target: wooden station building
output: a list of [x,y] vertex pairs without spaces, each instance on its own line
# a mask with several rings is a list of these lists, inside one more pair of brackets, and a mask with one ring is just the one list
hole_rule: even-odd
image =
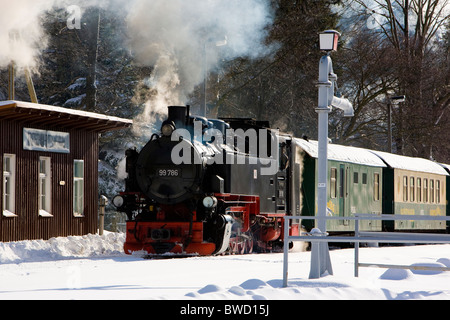
[[0,107],[0,176],[2,183],[0,187],[1,194],[0,201],[0,241],[14,241],[38,239],[48,239],[52,237],[97,233],[98,215],[98,170],[99,134],[105,132],[126,128],[132,126],[132,121],[115,117],[52,106],[16,101],[2,101]]

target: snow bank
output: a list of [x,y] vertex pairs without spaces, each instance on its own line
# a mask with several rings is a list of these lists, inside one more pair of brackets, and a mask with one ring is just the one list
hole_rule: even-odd
[[14,242],[0,243],[0,263],[7,263],[30,262],[57,260],[69,258],[82,258],[106,255],[123,254],[123,244],[125,239],[125,235],[120,233],[105,232],[103,236],[89,234],[84,236],[76,236],[52,238],[48,241],[40,240],[34,240]]
[[[334,274],[317,279],[309,279],[311,252],[291,252],[289,256],[289,281],[287,289],[282,287],[283,254],[268,254],[234,255],[211,257],[197,257],[182,259],[161,259],[149,260],[137,255],[125,255],[123,251],[124,234],[107,233],[102,236],[92,234],[80,237],[54,238],[47,241],[40,240],[0,243],[0,300],[11,299],[91,299],[114,300],[118,299],[173,300],[199,301],[210,300],[222,301],[229,300],[360,300],[437,299],[450,300],[450,272],[375,268],[360,268],[359,279],[353,276],[354,249],[333,250],[330,253]],[[392,265],[450,267],[450,245],[423,245],[423,246],[360,248],[360,261],[369,264],[381,263]]]

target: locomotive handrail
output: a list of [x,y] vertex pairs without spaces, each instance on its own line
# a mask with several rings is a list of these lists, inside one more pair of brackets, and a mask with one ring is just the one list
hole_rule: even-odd
[[[373,263],[359,263],[359,243],[404,243],[429,244],[450,243],[450,235],[444,234],[411,233],[387,232],[359,232],[359,222],[362,220],[411,220],[450,221],[450,216],[429,216],[399,215],[355,214],[354,216],[346,217],[326,216],[328,217],[306,216],[286,216],[284,222],[284,241],[283,274],[283,287],[287,287],[288,281],[288,261],[289,241],[305,241],[312,242],[341,243],[346,242],[351,243],[355,243],[355,253],[354,274],[357,278],[359,274],[358,267],[374,267],[385,268],[390,266],[386,265]],[[355,220],[355,236],[329,236],[325,233],[301,233],[308,235],[293,236],[289,236],[289,220],[301,220],[309,220],[323,219],[328,220]],[[422,267],[420,268],[429,270],[450,271],[449,268]],[[414,269],[413,267],[407,266],[395,266],[398,268]]]

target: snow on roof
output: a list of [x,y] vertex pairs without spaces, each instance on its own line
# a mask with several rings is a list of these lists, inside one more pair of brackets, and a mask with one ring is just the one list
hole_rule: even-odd
[[10,119],[18,119],[30,121],[36,121],[41,124],[45,124],[71,126],[75,127],[79,126],[87,129],[91,129],[100,132],[104,132],[129,127],[133,124],[132,120],[109,116],[97,113],[77,110],[47,105],[18,101],[10,100],[8,101],[0,101],[0,116],[6,116]]
[[[331,160],[340,161],[359,164],[363,164],[369,166],[386,167],[386,164],[378,157],[367,149],[332,144],[328,144],[328,159]],[[318,158],[318,142],[311,140],[307,141],[303,139],[299,139],[295,138],[294,140],[296,144],[300,146],[304,151],[314,158]]]
[[443,164],[441,163],[439,164],[443,167],[450,173],[450,165],[448,164]]
[[426,159],[420,158],[410,157],[393,154],[379,151],[370,151],[379,157],[384,160],[387,164],[389,166],[396,169],[401,169],[413,171],[424,172],[442,175],[449,175],[445,169],[438,163]]
[[109,116],[97,113],[65,108],[54,106],[33,103],[20,101],[8,100],[10,101],[0,101],[0,107],[3,106],[13,105],[23,107],[31,109],[50,111],[81,116],[98,119],[122,122],[131,124],[134,122],[131,120],[125,119],[112,116]]

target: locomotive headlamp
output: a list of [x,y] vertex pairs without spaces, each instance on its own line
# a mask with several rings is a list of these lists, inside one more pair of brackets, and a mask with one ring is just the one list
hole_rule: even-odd
[[119,195],[118,195],[113,198],[113,203],[115,207],[119,208],[123,206],[125,201],[123,197]]
[[340,33],[334,30],[327,30],[319,34],[320,40],[320,50],[327,51],[337,51],[339,37]]
[[217,198],[216,198],[212,196],[208,196],[203,199],[203,203],[204,207],[209,209],[213,208],[217,206]]
[[172,135],[172,134],[175,130],[175,125],[174,127],[173,123],[164,123],[161,128],[161,132],[164,136],[168,137]]

